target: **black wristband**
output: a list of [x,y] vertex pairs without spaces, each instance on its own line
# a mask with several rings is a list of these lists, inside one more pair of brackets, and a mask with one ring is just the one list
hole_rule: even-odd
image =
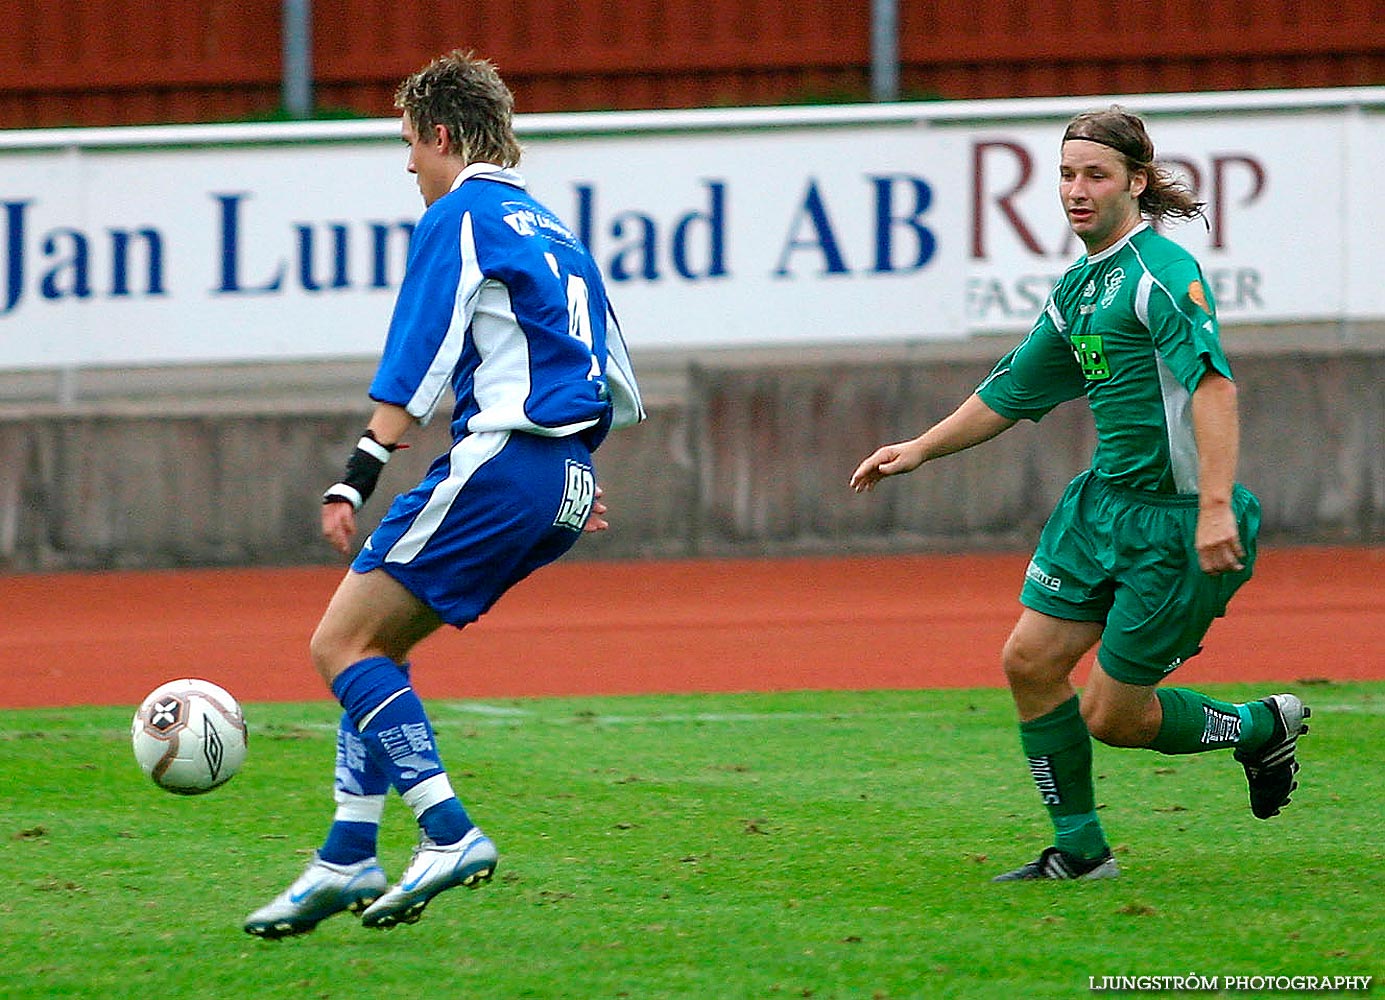
[[324,504],[340,502],[350,503],[355,511],[359,511],[375,490],[381,471],[398,445],[387,445],[380,443],[371,430],[367,429],[360,439],[347,461],[344,477],[325,492],[322,499]]

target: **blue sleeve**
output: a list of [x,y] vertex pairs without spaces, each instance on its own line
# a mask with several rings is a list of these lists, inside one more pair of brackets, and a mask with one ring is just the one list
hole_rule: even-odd
[[372,400],[399,405],[421,420],[426,420],[449,383],[474,301],[460,294],[463,269],[459,233],[461,220],[458,211],[446,211],[441,200],[425,213],[412,236],[405,275],[395,304],[382,357],[369,393]]

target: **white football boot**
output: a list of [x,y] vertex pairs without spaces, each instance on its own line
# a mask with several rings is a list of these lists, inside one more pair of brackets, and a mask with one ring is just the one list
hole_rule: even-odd
[[498,853],[492,841],[477,828],[473,828],[456,844],[438,845],[422,835],[408,867],[399,882],[367,908],[362,915],[362,924],[367,927],[386,929],[400,924],[417,922],[431,899],[442,891],[459,886],[474,888],[490,880],[498,863]]
[[349,865],[340,865],[323,861],[315,854],[313,861],[292,885],[272,901],[249,915],[244,924],[245,932],[264,938],[273,939],[310,932],[323,919],[344,911],[359,913],[377,899],[386,889],[389,880],[374,857]]

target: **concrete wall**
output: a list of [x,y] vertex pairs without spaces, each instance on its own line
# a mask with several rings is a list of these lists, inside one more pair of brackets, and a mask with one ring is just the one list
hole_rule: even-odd
[[[847,490],[848,473],[876,445],[914,434],[953,409],[1012,341],[980,337],[962,347],[907,347],[639,358],[651,415],[648,424],[612,435],[596,458],[611,507],[613,530],[579,545],[578,558],[631,558],[1029,547],[1063,484],[1088,462],[1093,438],[1089,414],[1080,402],[1065,405],[1038,425],[1022,424],[997,439],[859,497]],[[0,570],[14,571],[332,562],[317,534],[318,496],[337,477],[368,413],[369,364],[162,370],[0,377],[0,548]],[[1241,479],[1262,497],[1266,541],[1385,544],[1385,351],[1375,338],[1311,337],[1282,332],[1228,338],[1243,403]],[[413,484],[446,443],[442,417],[398,454],[362,521],[368,530],[392,494]]]
[[[1037,424],[1021,423],[998,438],[857,497],[845,490],[848,473],[877,445],[911,436],[947,414],[989,370],[990,362],[921,360],[886,363],[703,369],[695,372],[689,408],[697,486],[689,551],[704,554],[1030,547],[1067,479],[1088,465],[1095,435],[1088,409],[1080,400],[1064,405]],[[1292,352],[1245,355],[1234,360],[1242,409],[1241,479],[1261,497],[1264,509],[1263,536],[1267,541],[1380,544],[1385,538],[1385,354],[1372,352],[1308,353]]]

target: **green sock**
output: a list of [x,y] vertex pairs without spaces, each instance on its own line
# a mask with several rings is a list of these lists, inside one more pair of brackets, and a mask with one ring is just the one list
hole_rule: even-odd
[[1149,748],[1165,754],[1189,754],[1230,747],[1253,750],[1270,738],[1274,724],[1273,713],[1260,701],[1237,704],[1220,701],[1190,689],[1169,688],[1156,691],[1163,715],[1160,730]]
[[1092,774],[1092,747],[1090,735],[1080,713],[1078,700],[1075,696],[1046,715],[1019,724],[1021,740],[1033,776],[1055,828],[1055,846],[1067,853],[1085,858],[1098,858],[1107,848],[1107,842],[1096,814],[1094,784]]

